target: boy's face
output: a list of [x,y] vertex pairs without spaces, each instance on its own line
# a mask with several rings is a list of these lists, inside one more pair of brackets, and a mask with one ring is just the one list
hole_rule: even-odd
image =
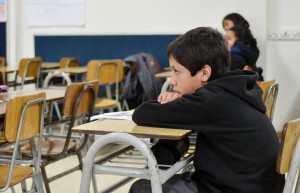
[[195,92],[195,90],[205,85],[206,83],[200,78],[203,76],[201,70],[194,76],[191,76],[191,75],[190,71],[180,64],[171,56],[169,59],[170,66],[172,71],[171,74],[170,83],[173,87],[173,91],[178,93],[181,94],[191,94]]
[[227,41],[228,45],[228,48],[231,48],[237,40],[237,37],[236,37],[234,32],[230,30],[226,32],[226,36],[225,37]]

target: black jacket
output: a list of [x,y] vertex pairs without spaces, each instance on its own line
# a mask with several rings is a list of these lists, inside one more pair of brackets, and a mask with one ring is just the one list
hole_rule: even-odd
[[276,173],[276,162],[279,144],[276,133],[269,119],[265,114],[266,109],[262,100],[262,91],[256,83],[257,77],[256,73],[249,71],[242,71],[236,70],[226,74],[221,78],[210,82],[202,88],[197,89],[194,94],[185,95],[180,99],[164,104],[160,104],[156,101],[152,101],[146,102],[137,108],[133,115],[133,121],[140,125],[188,129],[191,129],[198,132],[194,164],[196,171],[193,176],[198,185],[198,189],[200,193],[274,193],[282,192],[285,177]]

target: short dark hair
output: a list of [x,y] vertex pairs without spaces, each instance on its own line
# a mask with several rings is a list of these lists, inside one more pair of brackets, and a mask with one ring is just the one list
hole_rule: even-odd
[[198,71],[202,69],[205,64],[209,65],[211,67],[212,71],[209,81],[216,79],[222,76],[229,69],[231,61],[229,51],[227,47],[227,43],[224,38],[222,34],[212,28],[208,27],[199,27],[185,33],[177,38],[172,42],[170,44],[167,49],[167,55],[169,58],[172,57],[179,63],[191,72],[191,75],[194,76]]
[[253,36],[250,30],[250,29],[242,27],[243,26],[234,26],[230,28],[229,31],[232,31],[235,35],[237,38],[239,40],[243,42],[247,45],[252,47],[256,47],[257,46],[257,42],[255,38]]
[[249,23],[248,22],[244,17],[237,13],[231,13],[227,15],[223,18],[222,25],[224,28],[224,20],[228,20],[232,21],[235,26],[237,25],[242,26],[249,29],[250,27]]

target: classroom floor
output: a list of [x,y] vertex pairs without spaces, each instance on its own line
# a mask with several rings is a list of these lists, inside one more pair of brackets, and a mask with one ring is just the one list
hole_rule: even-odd
[[[81,171],[77,171],[56,180],[50,183],[50,188],[52,193],[79,193],[80,187],[81,175]],[[56,171],[61,171],[66,169],[67,168],[75,166],[78,162],[76,156],[72,156],[70,157],[65,159],[58,162],[52,164],[46,167],[46,171],[47,171],[49,176],[56,174]],[[104,187],[121,178],[121,177],[110,175],[101,175],[99,179],[99,177],[97,177],[97,181],[98,191]],[[127,193],[129,189],[129,188],[134,181],[134,180],[128,183],[122,187],[114,191],[113,193]],[[102,152],[102,153],[111,152],[115,149],[116,149],[121,145],[108,145]],[[20,185],[16,185],[15,188],[15,192],[18,193],[22,193]],[[29,188],[31,184],[31,180],[26,180]],[[9,190],[5,191],[5,193],[9,193],[13,192],[9,189]],[[93,193],[92,184],[89,192]]]

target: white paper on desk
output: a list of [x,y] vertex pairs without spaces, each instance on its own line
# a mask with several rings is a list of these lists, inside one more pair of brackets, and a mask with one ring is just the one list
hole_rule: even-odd
[[132,117],[133,111],[119,111],[121,112],[116,112],[106,113],[98,115],[93,116],[92,115],[91,120],[106,119],[113,119],[128,120],[132,120]]

